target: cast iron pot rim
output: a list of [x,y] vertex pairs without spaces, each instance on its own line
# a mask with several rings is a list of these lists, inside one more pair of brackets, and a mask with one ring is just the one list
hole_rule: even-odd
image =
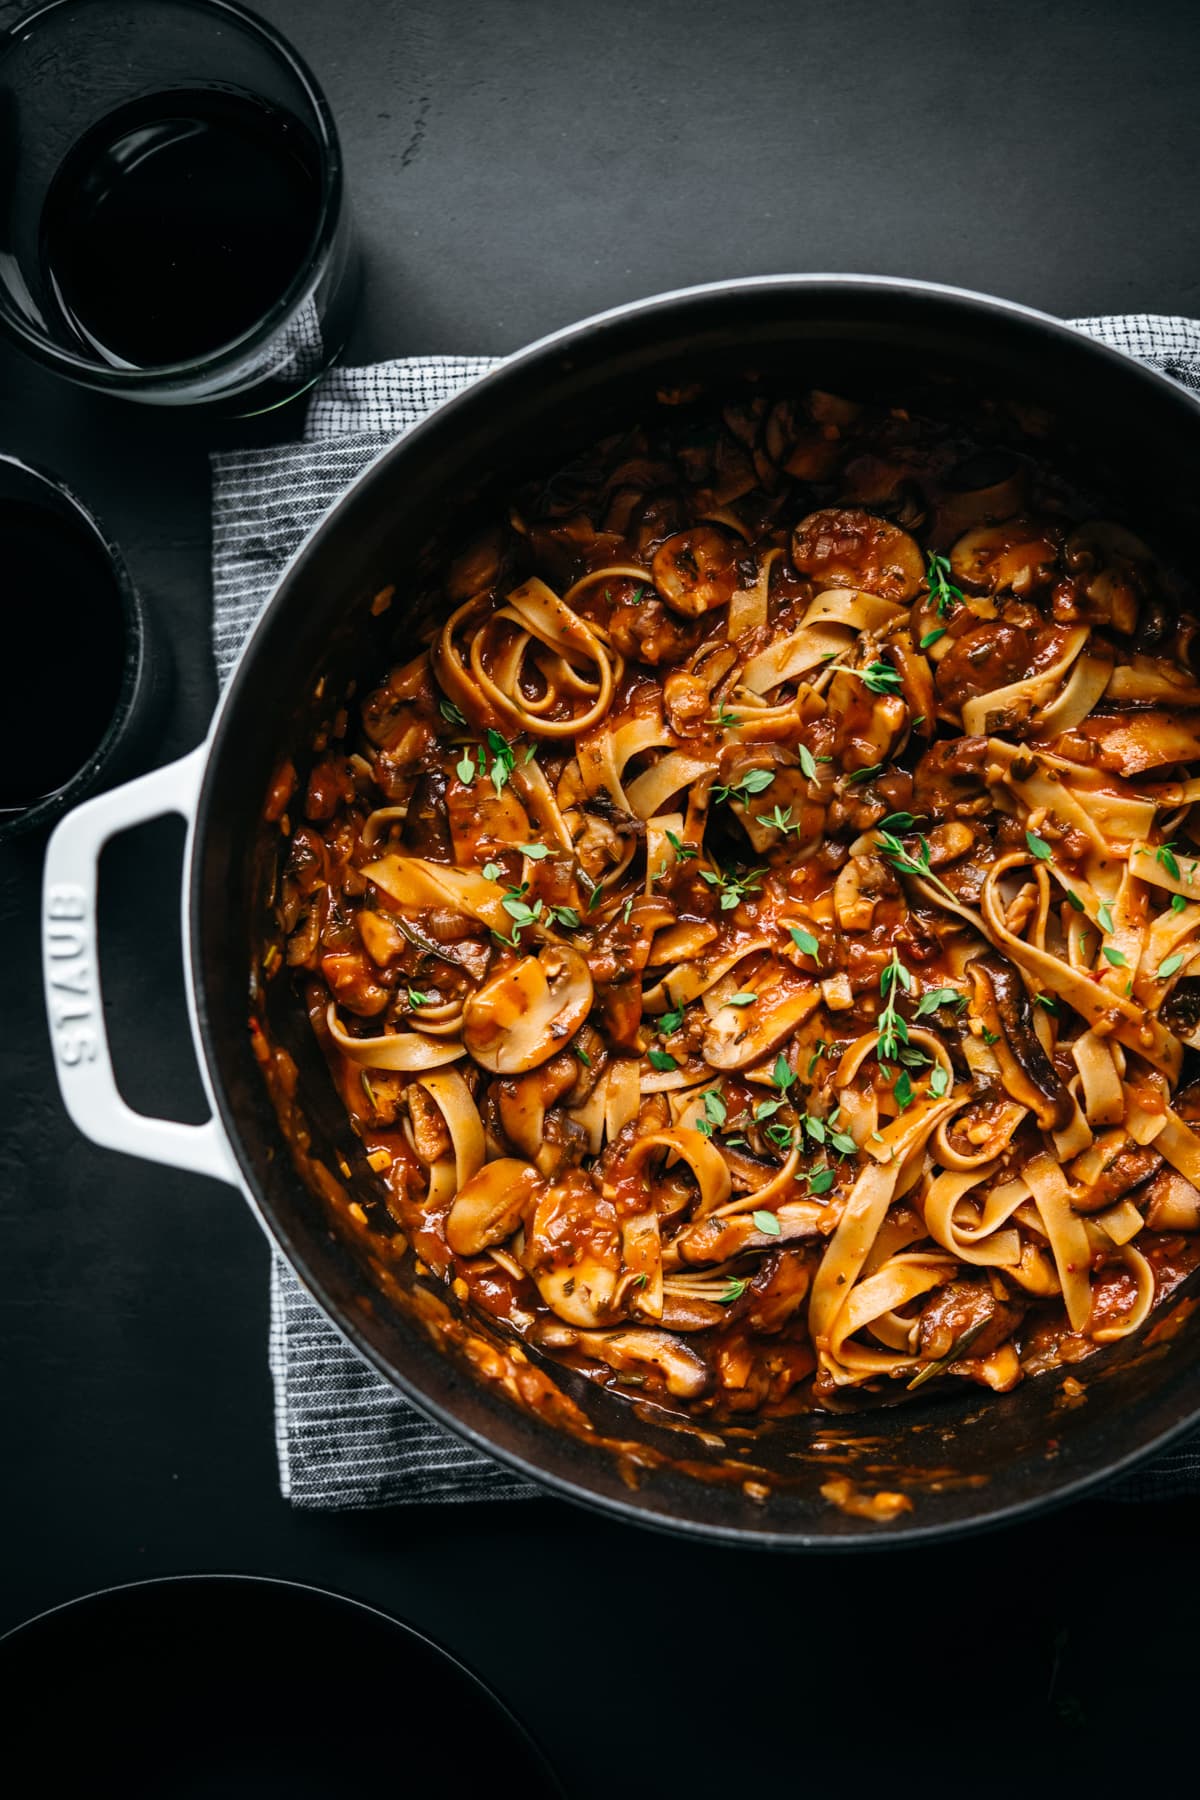
[[0,1633],[0,1654],[24,1634],[61,1615],[140,1590],[176,1587],[195,1588],[229,1583],[294,1591],[350,1612],[368,1615],[433,1653],[433,1662],[443,1661],[453,1666],[505,1719],[554,1787],[566,1798],[557,1775],[538,1741],[498,1691],[469,1663],[428,1632],[369,1601],[309,1582],[250,1571],[209,1570],[177,1572],[114,1583],[71,1597],[46,1608]]
[[876,1533],[830,1535],[801,1528],[773,1530],[706,1522],[672,1515],[669,1500],[646,1509],[615,1494],[600,1494],[573,1477],[548,1470],[465,1423],[376,1350],[354,1320],[330,1302],[291,1226],[270,1208],[242,1143],[216,1055],[205,997],[196,978],[200,966],[200,864],[194,853],[198,833],[206,826],[213,770],[258,638],[317,539],[391,459],[411,457],[434,424],[477,404],[479,392],[495,392],[546,357],[636,315],[682,315],[715,299],[753,293],[896,296],[952,302],[985,317],[1018,322],[1060,342],[1068,353],[1138,377],[1191,412],[1200,428],[1200,402],[1171,377],[1037,309],[951,285],[882,276],[816,273],[744,277],[673,290],[606,310],[540,338],[441,403],[413,427],[379,451],[305,537],[286,564],[244,644],[234,670],[219,699],[206,742],[203,772],[185,854],[185,972],[193,1025],[210,1102],[224,1129],[248,1205],[325,1317],[353,1350],[417,1407],[456,1436],[550,1492],[602,1514],[671,1535],[747,1548],[843,1552],[905,1548],[993,1529],[1076,1501],[1170,1444],[1200,1422],[1200,1403],[1147,1442],[1046,1492],[1011,1501],[958,1520],[890,1525]]

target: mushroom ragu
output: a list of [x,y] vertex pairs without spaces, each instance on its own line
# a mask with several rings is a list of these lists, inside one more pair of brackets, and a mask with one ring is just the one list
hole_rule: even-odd
[[426,1270],[480,1321],[607,1385],[679,1412],[767,1416],[858,1391],[960,1378],[997,1390],[1134,1333],[1194,1264],[1200,1211],[1200,1095],[1184,1064],[1199,1043],[1200,893],[1193,816],[1200,790],[1200,686],[1191,667],[1197,628],[1183,585],[1126,525],[1094,516],[1005,408],[983,405],[964,424],[818,392],[779,400],[748,386],[725,403],[664,393],[647,421],[516,496],[505,520],[464,550],[423,605],[434,626],[366,697],[341,709],[303,774],[281,769],[268,808],[282,835],[276,925],[259,976],[294,980],[385,1200],[355,1197],[367,1227],[400,1228]]

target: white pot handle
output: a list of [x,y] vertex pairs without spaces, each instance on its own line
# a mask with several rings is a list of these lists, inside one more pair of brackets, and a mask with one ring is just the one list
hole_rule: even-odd
[[202,775],[206,746],[201,746],[183,759],[79,805],[59,823],[48,844],[44,871],[42,938],[47,1013],[59,1085],[66,1108],[77,1127],[96,1144],[170,1166],[209,1175],[236,1185],[238,1176],[225,1135],[215,1116],[199,1126],[152,1118],[133,1111],[120,1096],[115,1081],[105,1027],[99,971],[96,920],[97,865],[105,842],[121,831],[167,813],[178,813],[191,820]]

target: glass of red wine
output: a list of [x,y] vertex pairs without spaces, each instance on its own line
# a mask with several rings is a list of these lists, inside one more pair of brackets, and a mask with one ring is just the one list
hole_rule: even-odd
[[215,405],[243,416],[268,410],[309,387],[342,351],[356,294],[358,270],[336,130],[324,97],[300,58],[275,32],[227,0],[56,0],[14,25],[0,44],[0,319],[23,347],[62,374],[90,388],[158,405]]
[[0,712],[0,843],[48,824],[93,790],[129,776],[159,731],[169,693],[170,669],[164,646],[115,546],[93,514],[59,480],[15,457],[0,454],[0,619],[11,675]]

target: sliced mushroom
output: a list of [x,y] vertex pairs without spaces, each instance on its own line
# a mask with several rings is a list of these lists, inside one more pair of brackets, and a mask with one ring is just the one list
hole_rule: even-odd
[[1052,576],[1058,553],[1056,542],[1050,533],[1028,518],[1017,518],[999,524],[972,529],[956,541],[951,552],[951,568],[955,581],[970,588],[992,593],[1007,591],[1017,595],[1025,595],[1046,584]]
[[895,875],[879,857],[867,854],[852,855],[838,874],[834,889],[834,910],[841,930],[848,932],[863,932],[871,928],[879,898],[886,893],[896,891]]
[[962,1345],[964,1356],[969,1348],[971,1359],[984,1358],[1005,1342],[1020,1323],[1025,1310],[1023,1305],[1006,1304],[998,1299],[989,1286],[979,1281],[958,1280],[943,1286],[922,1308],[919,1329],[919,1350],[922,1358],[936,1360],[952,1357],[957,1346]]
[[1104,1211],[1159,1170],[1164,1158],[1152,1145],[1139,1145],[1132,1140],[1124,1129],[1117,1128],[1100,1134],[1088,1148],[1075,1158],[1067,1172],[1071,1183],[1070,1204],[1076,1212],[1090,1214]]
[[728,603],[738,583],[736,560],[740,547],[735,539],[715,526],[702,525],[675,534],[659,547],[653,558],[652,571],[655,586],[666,605],[676,612],[691,617],[699,616]]
[[521,1076],[500,1081],[494,1090],[500,1122],[509,1141],[537,1164],[544,1174],[548,1174],[557,1160],[555,1147],[545,1143],[545,1112],[575,1086],[581,1065],[570,1051],[564,1051],[539,1067]]
[[520,1259],[537,1286],[542,1299],[567,1324],[591,1328],[613,1322],[622,1263],[620,1226],[613,1203],[601,1194],[583,1170],[570,1169],[554,1182],[544,1184],[536,1195],[532,1215],[527,1218],[525,1240]]
[[1154,571],[1154,555],[1141,540],[1125,528],[1108,520],[1092,520],[1078,527],[1068,539],[1063,556],[1089,602],[1089,616],[1113,626],[1119,632],[1129,636],[1136,629],[1141,599],[1147,594]]
[[445,1233],[450,1248],[457,1255],[470,1257],[510,1237],[517,1228],[541,1178],[537,1170],[529,1164],[515,1158],[499,1158],[485,1164],[458,1192],[447,1215]]
[[1172,1169],[1164,1169],[1149,1183],[1145,1193],[1147,1203],[1145,1217],[1147,1228],[1156,1231],[1200,1231],[1200,1191],[1183,1175]]
[[996,524],[1022,512],[1028,488],[1028,465],[1007,449],[989,449],[977,452],[957,465],[947,477],[947,492],[939,508],[939,522],[943,529],[962,531],[969,527]]
[[712,1329],[724,1323],[727,1315],[727,1308],[712,1301],[688,1295],[676,1294],[667,1294],[664,1299],[661,1320],[664,1329],[673,1332],[696,1332]]
[[702,1052],[711,1067],[723,1070],[739,1069],[759,1061],[773,1051],[814,1013],[821,1001],[821,989],[815,981],[796,986],[794,972],[780,965],[774,970],[756,973],[756,1000],[745,1006],[721,1005],[714,1010],[704,1036]]
[[813,1202],[799,1200],[786,1202],[773,1210],[780,1230],[775,1234],[760,1231],[751,1212],[713,1214],[685,1226],[673,1239],[664,1255],[664,1267],[675,1268],[726,1262],[747,1249],[776,1249],[787,1243],[816,1236],[819,1230],[818,1220],[823,1208]]
[[506,1075],[526,1072],[551,1059],[583,1023],[593,1003],[593,981],[585,959],[568,946],[546,945],[537,954],[496,975],[471,997],[464,1010],[464,1041],[471,1056],[491,1072]]
[[919,546],[909,534],[887,520],[857,507],[824,508],[809,514],[796,526],[792,540],[792,562],[799,573],[809,576],[822,587],[856,588],[901,604],[915,597],[925,579],[925,565]]
[[1074,1108],[1072,1097],[1036,1036],[1029,996],[1020,973],[1009,961],[994,952],[970,962],[969,970],[975,985],[975,1010],[986,1028],[997,1035],[993,1047],[1006,1091],[1019,1103],[1030,1108],[1043,1130],[1060,1130],[1072,1119]]
[[651,1372],[660,1379],[667,1392],[676,1398],[693,1399],[702,1394],[710,1381],[708,1366],[702,1358],[686,1344],[678,1341],[666,1331],[649,1328],[633,1328],[603,1333],[583,1332],[578,1341],[580,1346],[619,1372],[637,1373]]

